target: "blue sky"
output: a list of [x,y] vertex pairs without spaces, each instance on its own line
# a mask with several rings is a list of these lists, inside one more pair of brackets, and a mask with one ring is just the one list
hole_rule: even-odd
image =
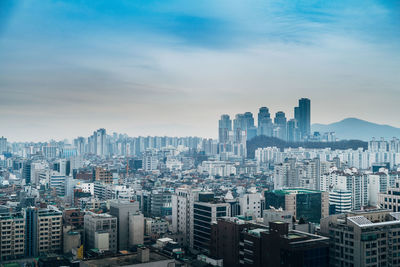
[[0,6],[0,134],[12,140],[45,140],[52,137],[56,139],[88,134],[99,127],[132,135],[193,135],[216,137],[218,116],[223,113],[234,114],[249,111],[256,113],[259,106],[268,106],[273,114],[281,109],[291,118],[298,98],[309,97],[312,101],[312,122],[329,123],[348,117],[355,117],[400,127],[398,116],[400,96],[400,1],[341,0],[335,1],[265,1],[257,0],[235,1],[215,0],[193,1],[116,1],[1,0]]

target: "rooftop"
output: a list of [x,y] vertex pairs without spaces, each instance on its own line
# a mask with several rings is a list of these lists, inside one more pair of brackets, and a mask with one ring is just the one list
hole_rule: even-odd
[[[125,255],[121,255],[117,256],[91,260],[84,261],[85,266],[94,267],[99,267],[120,266],[126,266],[135,264],[139,264],[141,263],[138,258],[138,253],[134,253],[134,254]],[[154,252],[150,252],[149,259],[148,263],[149,262],[166,261],[174,261],[174,260],[168,257],[158,253]]]
[[282,195],[291,194],[307,194],[316,193],[320,193],[323,191],[307,189],[299,188],[292,188],[290,189],[273,190],[272,192],[276,194],[284,194]]

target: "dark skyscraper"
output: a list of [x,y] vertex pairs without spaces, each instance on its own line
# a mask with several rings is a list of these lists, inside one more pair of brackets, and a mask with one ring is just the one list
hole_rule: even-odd
[[310,135],[311,131],[311,118],[310,103],[310,99],[306,98],[303,98],[299,100],[299,105],[296,111],[296,107],[295,109],[295,118],[298,122],[299,129],[301,134],[301,138],[303,139]]
[[244,114],[244,118],[246,126],[246,130],[250,128],[254,127],[254,121],[253,114],[250,112],[245,112]]
[[280,125],[286,125],[287,120],[284,112],[280,111],[278,111],[275,115],[274,123]]
[[223,114],[225,115],[222,115],[220,120],[219,121],[219,142],[221,143],[225,143],[228,141],[229,135],[229,131],[232,131],[232,122],[229,116],[230,115]]
[[259,109],[258,118],[258,127],[264,123],[269,123],[271,121],[270,116],[269,109],[266,107],[262,107]]

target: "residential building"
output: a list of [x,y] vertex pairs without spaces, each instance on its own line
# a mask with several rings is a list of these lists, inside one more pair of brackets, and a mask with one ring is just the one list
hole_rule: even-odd
[[330,266],[352,266],[356,267],[383,266],[399,266],[400,262],[400,246],[397,246],[400,235],[400,213],[383,210],[370,210],[372,211],[354,212],[344,214],[334,215],[321,219],[321,234],[330,238]]
[[18,212],[8,211],[0,214],[0,261],[22,258],[25,256],[25,225],[26,221],[23,212]]

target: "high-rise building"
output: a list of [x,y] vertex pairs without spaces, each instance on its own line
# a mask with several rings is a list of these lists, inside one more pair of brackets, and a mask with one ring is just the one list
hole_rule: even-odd
[[306,98],[301,98],[299,101],[298,112],[295,111],[295,113],[299,113],[295,117],[298,121],[301,137],[303,140],[309,136],[311,132],[311,116],[310,103],[310,99]]
[[30,185],[31,183],[31,162],[30,160],[23,162],[22,171],[22,177],[25,182],[26,185]]
[[258,118],[258,135],[271,136],[272,136],[273,128],[272,121],[270,117],[269,109],[266,107],[262,107],[259,109]]
[[55,189],[57,193],[57,195],[62,196],[66,195],[65,194],[65,190],[66,182],[67,177],[63,175],[54,174],[50,176],[50,187],[51,189]]
[[26,235],[26,257],[34,257],[49,253],[61,253],[62,245],[62,212],[53,206],[48,206],[48,208],[39,208],[31,207],[26,209],[25,213],[26,223],[26,227],[25,231]]
[[193,222],[193,250],[208,254],[210,253],[211,245],[211,227],[212,223],[217,221],[217,218],[229,216],[230,212],[230,204],[228,203],[206,202],[201,202],[199,201],[194,203]]
[[[364,173],[360,173],[357,171],[353,172],[349,170],[343,171],[332,170],[329,173],[321,174],[321,179],[320,183],[321,187],[321,190],[328,192],[332,190],[343,190],[351,192],[352,202],[352,210],[361,210],[363,207],[368,206],[369,200],[369,191],[368,175]],[[376,192],[376,197],[378,196],[378,192]]]
[[342,190],[334,190],[330,192],[329,193],[329,204],[331,208],[335,211],[335,214],[345,213],[346,212],[350,212],[352,208],[352,196],[350,191]]
[[400,230],[400,213],[383,210],[376,210],[372,211],[356,212],[337,215],[332,215],[326,218],[321,219],[321,233],[330,238],[330,266],[352,266],[356,267],[369,266],[399,266],[400,262],[400,246],[396,245],[398,242]]
[[[324,267],[329,267],[329,239],[324,237],[293,230],[289,232],[289,224],[283,222],[278,221],[269,223],[269,231],[260,231],[261,245],[261,266],[289,266],[298,267],[305,266]],[[244,251],[246,255],[246,246],[251,245],[244,241]]]
[[163,217],[171,215],[172,211],[171,203],[171,199],[172,193],[168,191],[156,191],[156,190],[151,193],[150,212],[151,216],[156,217]]
[[174,195],[172,195],[172,229],[173,233],[181,234],[184,238],[182,240],[178,240],[181,245],[186,246],[193,247],[193,232],[194,204],[199,198],[199,190],[186,187],[181,188],[177,188]]
[[107,184],[112,184],[113,182],[113,176],[111,172],[110,171],[105,169],[101,167],[96,167],[95,172],[95,180]]
[[394,212],[399,212],[400,210],[400,180],[397,180],[394,187],[390,187],[386,192],[387,193],[380,193],[379,196],[379,206],[383,209],[388,209],[393,211]]
[[89,211],[85,214],[84,218],[85,246],[84,246],[86,250],[94,249],[98,249],[102,251],[108,251],[117,252],[117,218],[109,214],[97,214]]
[[251,128],[255,126],[254,124],[254,120],[253,115],[251,112],[245,112],[244,115],[245,125],[245,129],[247,129]]
[[232,131],[232,122],[229,116],[230,115],[223,114],[225,115],[222,115],[220,120],[219,121],[219,142],[221,143],[225,143],[229,141],[229,132]]
[[224,266],[237,267],[241,266],[240,263],[240,250],[241,234],[243,230],[250,227],[250,222],[240,219],[236,217],[225,217],[221,218],[218,218],[216,222],[212,224],[211,247],[210,253],[213,258],[218,259],[223,259]]
[[145,228],[144,223],[144,215],[138,212],[135,214],[129,214],[129,246],[130,248],[134,246],[141,245],[143,245],[144,241],[144,232]]
[[298,126],[298,122],[296,119],[292,119],[287,122],[287,135],[286,140],[290,142],[296,142],[300,141],[300,132]]
[[[299,267],[304,266],[323,267],[327,267],[329,262],[329,238],[294,230],[289,230],[289,223],[278,220],[278,221],[269,222],[269,227],[262,225],[253,225],[249,224],[241,231],[239,246],[239,266],[249,267],[254,266],[288,266]],[[235,251],[231,252],[233,259],[229,259],[232,261],[236,258]]]
[[318,223],[320,219],[329,216],[329,193],[315,190],[297,189],[285,189],[283,190],[265,191],[265,207],[268,208],[272,207],[276,209],[282,208],[284,211],[292,212],[297,220],[303,219],[304,221],[309,222]]
[[117,218],[118,245],[117,246],[118,250],[125,250],[129,249],[129,238],[132,233],[129,230],[129,218],[131,215],[135,215],[139,213],[139,202],[134,202],[119,200],[114,200],[110,202],[110,214]]
[[8,148],[7,137],[6,139],[3,135],[1,138],[0,136],[0,154],[4,154],[2,153],[8,152]]
[[22,258],[25,256],[25,221],[24,214],[21,212],[15,212],[9,211],[4,213],[0,213],[0,261]]
[[279,111],[275,114],[274,123],[275,124],[274,131],[274,137],[287,141],[287,120],[284,112],[280,111]]

